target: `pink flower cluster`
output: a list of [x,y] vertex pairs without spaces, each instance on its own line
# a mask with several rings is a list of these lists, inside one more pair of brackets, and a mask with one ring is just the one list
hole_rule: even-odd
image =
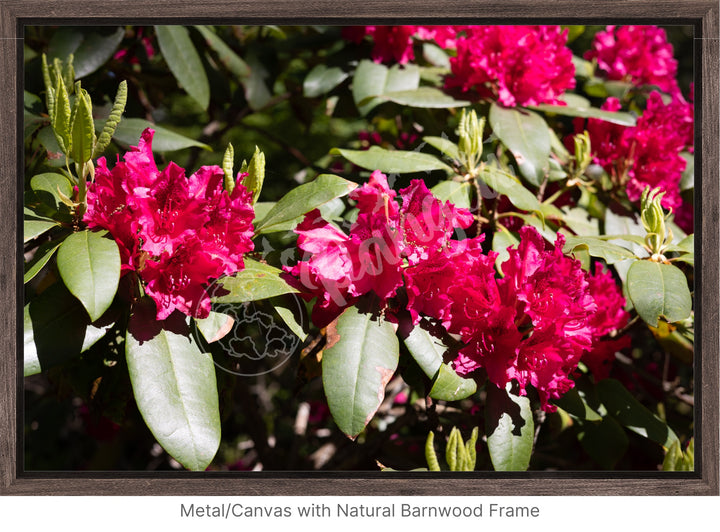
[[655,26],[644,25],[640,26],[629,25],[620,27],[607,26],[606,31],[597,33],[594,38],[591,49],[583,55],[588,60],[596,59],[599,68],[609,80],[620,80],[629,82],[636,86],[655,85],[663,91],[673,95],[679,93],[676,77],[677,71],[677,62],[673,56],[673,47],[668,41],[664,30]]
[[450,59],[452,75],[446,78],[446,88],[460,87],[464,92],[474,88],[483,96],[492,98],[507,107],[559,102],[558,98],[567,90],[575,87],[574,69],[571,50],[566,47],[567,31],[557,26],[470,26],[465,28],[465,35],[456,40],[457,56]]
[[[678,99],[665,104],[660,94],[654,90],[648,98],[647,107],[633,128],[610,123],[599,119],[588,119],[587,130],[590,136],[595,162],[621,182],[626,182],[627,197],[634,202],[639,201],[643,191],[648,185],[652,188],[661,187],[665,194],[662,201],[664,207],[677,210],[682,204],[679,184],[687,163],[680,152],[691,147],[693,125],[692,104]],[[601,108],[611,111],[619,111],[622,105],[616,98],[609,98]],[[581,130],[583,121],[579,120],[576,129]]]
[[446,88],[461,88],[464,92],[475,88],[482,96],[492,98],[509,107],[547,103],[559,103],[558,98],[568,89],[574,88],[575,83],[572,53],[566,46],[567,30],[563,31],[559,26],[366,26],[345,28],[344,32],[345,38],[359,43],[367,36],[371,36],[374,42],[372,57],[376,62],[395,62],[403,64],[414,59],[413,38],[424,41],[433,41],[443,48],[456,49],[456,56],[450,58],[452,73],[446,80]]
[[395,201],[396,192],[388,187],[387,176],[375,170],[367,183],[351,192],[350,198],[357,202],[358,216],[347,234],[323,219],[317,210],[309,212],[295,231],[298,235],[298,246],[309,258],[284,269],[295,278],[288,280],[302,289],[308,298],[318,296],[312,315],[313,322],[320,327],[327,325],[346,307],[357,301],[360,296],[373,292],[382,307],[403,283],[403,272],[406,265],[414,265],[437,254],[443,254],[452,243],[450,239],[455,228],[467,228],[474,220],[469,210],[457,208],[449,202],[443,203],[432,195],[422,180],[415,180],[406,188],[401,190],[402,207]]
[[413,47],[413,37],[425,41],[434,41],[443,48],[454,48],[458,32],[463,26],[423,26],[405,25],[403,26],[355,26],[343,28],[343,36],[352,42],[359,43],[369,36],[374,44],[371,56],[374,61],[380,63],[395,63],[404,64],[415,59]]
[[[509,258],[501,267],[503,277],[497,278],[495,271],[496,252],[483,255],[478,245],[442,259],[407,269],[408,305],[428,316],[438,319],[450,333],[457,334],[465,344],[454,363],[457,372],[464,375],[484,367],[490,381],[502,389],[511,380],[517,381],[524,395],[529,384],[537,389],[544,409],[552,412],[554,408],[550,401],[563,395],[574,385],[570,377],[583,357],[593,361],[593,369],[601,366],[594,361],[600,358],[604,361],[626,344],[599,342],[601,336],[625,326],[627,315],[623,309],[625,301],[611,277],[591,276],[581,269],[579,261],[562,255],[563,236],[559,235],[554,247],[547,249],[544,240],[535,229],[527,226],[520,230],[521,241],[517,248],[508,248]],[[605,349],[601,352],[595,349],[598,344]]]
[[151,149],[154,131],[146,128],[137,144],[110,171],[104,158],[98,159],[94,182],[88,185],[88,209],[83,218],[89,227],[107,229],[120,247],[123,273],[134,271],[145,282],[145,292],[157,303],[157,320],[163,320],[176,310],[194,317],[206,317],[210,309],[210,299],[204,288],[210,280],[244,269],[243,254],[253,249],[253,208],[251,195],[239,181],[230,195],[223,188],[224,172],[218,166],[204,166],[188,178],[183,169],[172,162],[162,171],[157,168]]
[[546,249],[544,240],[535,229],[526,226],[520,230],[521,241],[517,249],[508,249],[510,257],[502,266],[502,277],[498,279],[495,268],[496,252],[482,253],[483,236],[462,240],[452,240],[453,229],[469,227],[473,220],[470,212],[434,198],[422,181],[416,180],[400,192],[401,207],[395,201],[395,192],[389,189],[385,175],[376,170],[367,183],[353,192],[351,198],[357,201],[359,214],[348,235],[321,218],[318,210],[309,214],[298,228],[298,247],[310,257],[285,270],[294,277],[289,281],[302,290],[308,299],[318,297],[313,310],[313,322],[323,327],[362,296],[372,292],[382,307],[404,286],[408,310],[416,325],[424,317],[435,320],[465,343],[454,362],[457,373],[467,374],[483,367],[491,381],[500,387],[515,379],[525,394],[528,384],[536,387],[545,410],[554,410],[549,401],[564,394],[574,385],[570,377],[583,356],[592,368],[601,368],[606,377],[604,363],[625,343],[608,343],[602,337],[626,325],[625,301],[609,273],[600,272],[593,277],[583,270],[578,261],[562,255],[563,237],[559,236],[553,249]]

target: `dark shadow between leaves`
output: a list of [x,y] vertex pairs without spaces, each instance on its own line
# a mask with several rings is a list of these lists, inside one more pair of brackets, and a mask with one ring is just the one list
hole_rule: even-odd
[[184,314],[177,310],[172,313],[166,320],[159,321],[155,318],[157,312],[155,302],[149,297],[144,297],[137,302],[134,306],[132,314],[128,324],[128,332],[141,346],[143,342],[152,340],[163,330],[184,336],[189,337],[190,330]]

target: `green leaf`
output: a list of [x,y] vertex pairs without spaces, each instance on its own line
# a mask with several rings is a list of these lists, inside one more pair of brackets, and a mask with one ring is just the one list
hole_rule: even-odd
[[231,330],[235,320],[230,316],[224,313],[211,311],[206,318],[195,318],[195,323],[198,329],[209,344],[222,338]]
[[190,334],[185,323],[174,324],[154,321],[155,307],[154,302],[142,301],[135,309],[129,320],[126,341],[126,356],[132,389],[140,412],[148,427],[163,448],[187,469],[203,471],[209,465],[216,453],[219,445],[221,432],[216,379],[214,363],[210,354],[202,353]]
[[694,189],[694,154],[684,151],[679,154],[686,160],[686,166],[682,174],[680,185],[680,190],[683,191],[690,190]]
[[76,163],[84,163],[90,160],[92,156],[96,138],[95,135],[95,128],[92,113],[92,103],[89,95],[84,89],[80,89],[79,94],[76,94],[75,105],[73,112],[72,135],[72,150],[71,155]]
[[579,422],[580,430],[578,437],[582,447],[587,452],[589,456],[604,468],[609,470],[614,469],[617,463],[626,453],[629,445],[629,441],[627,435],[621,426],[611,417],[606,417],[598,422]]
[[692,308],[692,299],[685,274],[676,266],[644,260],[638,260],[631,265],[627,275],[627,288],[630,299],[641,318],[649,325],[657,327],[658,319],[662,316],[671,323],[683,320],[690,316]]
[[195,27],[201,34],[205,40],[206,44],[217,54],[220,61],[230,72],[234,74],[242,84],[250,77],[251,71],[249,65],[232,50],[210,27],[206,26],[196,25]]
[[443,202],[449,201],[457,207],[469,209],[471,205],[470,198],[471,189],[472,185],[468,182],[448,181],[442,181],[430,189],[432,193],[435,197]]
[[275,204],[261,221],[255,225],[255,235],[259,234],[282,230],[283,224],[296,219],[336,198],[344,196],[356,188],[356,184],[331,174],[321,174],[314,180],[292,189]]
[[569,254],[579,250],[585,250],[592,256],[601,258],[608,264],[613,264],[619,261],[636,258],[634,253],[625,248],[609,242],[602,238],[586,236],[578,237],[566,235],[566,241],[562,253]]
[[529,108],[551,114],[556,114],[564,116],[601,119],[608,122],[625,126],[634,126],[636,122],[636,118],[631,113],[606,111],[597,108],[580,106],[567,105],[563,106],[557,105],[542,104],[537,106],[530,106]]
[[52,228],[61,225],[57,222],[43,219],[24,219],[24,229],[23,231],[24,243],[26,243],[41,235]]
[[405,173],[426,172],[434,170],[443,170],[447,172],[452,172],[451,168],[437,157],[433,155],[413,151],[387,150],[378,146],[372,146],[367,150],[332,149],[330,153],[342,156],[358,166],[371,170],[379,170],[385,173]]
[[94,147],[92,157],[94,159],[100,156],[108,146],[122,117],[125,107],[127,99],[127,84],[124,79],[119,85],[111,111],[105,123]]
[[321,96],[329,92],[344,81],[350,75],[337,67],[328,67],[323,64],[318,64],[307,75],[303,83],[303,95],[309,98],[313,98]]
[[363,116],[383,101],[376,97],[389,92],[413,90],[418,88],[420,79],[419,68],[415,65],[395,65],[390,68],[370,60],[361,60],[355,72],[352,84],[352,93],[355,103]]
[[83,231],[72,234],[63,242],[58,251],[57,263],[60,274],[65,284],[73,295],[78,298],[87,311],[92,321],[97,320],[109,307],[117,291],[120,274],[120,255],[116,241],[103,237],[100,233],[87,231]]
[[286,283],[280,276],[282,271],[272,266],[245,257],[245,268],[236,274],[220,279],[217,287],[213,291],[212,301],[216,303],[239,303],[265,299],[283,294],[297,292],[297,290]]
[[444,137],[428,136],[423,137],[423,141],[437,149],[454,161],[460,161],[459,149],[457,144]]
[[425,447],[425,456],[429,471],[439,471],[441,470],[437,456],[434,447],[434,434],[431,430],[426,438]]
[[541,212],[542,205],[535,195],[530,192],[517,178],[493,165],[485,167],[484,171],[479,174],[479,178],[492,189],[501,194],[506,196],[511,203],[516,207],[524,211]]
[[83,307],[62,283],[54,283],[24,307],[24,375],[29,376],[59,365],[79,356],[104,336],[113,323],[109,321],[102,324],[92,325]]
[[551,141],[547,123],[538,115],[530,111],[525,112],[511,108],[504,108],[493,102],[489,114],[489,122],[494,133],[513,155],[521,174],[533,185],[538,186],[543,182],[545,175],[549,170],[549,159],[551,148]]
[[411,90],[395,91],[382,93],[379,97],[384,100],[388,100],[401,105],[418,108],[436,108],[441,109],[463,107],[470,105],[470,101],[458,100],[453,98],[437,88],[424,86]]
[[380,322],[374,319],[368,314],[360,314],[355,306],[348,308],[334,321],[327,327],[327,344],[323,352],[322,363],[322,373],[323,385],[330,411],[337,425],[345,434],[354,439],[364,428],[372,418],[383,400],[386,385],[392,377],[398,364],[399,350],[398,340],[392,325],[386,321]]
[[561,397],[552,402],[572,416],[578,419],[590,421],[598,421],[603,418],[589,406],[585,400],[580,394],[576,388],[572,388]]
[[111,58],[118,48],[125,35],[125,29],[119,26],[112,34],[105,35],[95,32],[85,35],[83,41],[74,52],[74,59],[73,63],[75,75],[75,79],[80,79],[96,71],[102,66]]
[[155,28],[159,46],[163,56],[170,70],[180,85],[200,106],[203,110],[207,110],[209,104],[210,92],[209,82],[201,60],[190,38],[188,30],[181,26],[163,26],[157,25]]
[[35,175],[31,178],[30,185],[31,189],[37,192],[42,192],[50,194],[53,198],[56,207],[63,202],[62,198],[59,193],[67,197],[72,196],[73,188],[71,183],[63,174],[53,173],[44,173]]
[[449,401],[461,400],[472,395],[478,389],[474,380],[461,377],[449,365],[443,363],[443,354],[447,349],[441,341],[419,326],[415,326],[403,340],[410,353],[423,371],[432,381],[432,386],[428,395],[435,399]]
[[38,247],[31,262],[30,262],[25,265],[25,269],[23,283],[26,284],[36,276],[48,262],[52,257],[59,246],[60,246],[61,242],[51,241],[52,242],[47,242]]
[[[289,303],[281,298],[275,298],[272,302],[274,309],[288,327],[301,341],[305,341],[308,335],[303,324],[308,323],[305,305],[293,305]],[[295,298],[296,302],[301,300]]]
[[534,432],[534,422],[529,399],[523,396],[516,395],[510,391],[510,382],[507,390],[503,390],[488,381],[487,388],[486,417],[486,424],[487,444],[493,466],[496,471],[524,471],[528,468],[532,452]]
[[143,131],[147,128],[152,128],[155,132],[152,147],[153,152],[168,152],[180,150],[192,147],[198,147],[209,151],[213,151],[209,146],[174,132],[143,119],[135,118],[126,118],[119,123],[115,131],[114,138],[123,144],[136,146]]
[[678,441],[677,437],[669,426],[645,407],[617,380],[609,378],[601,381],[597,384],[597,391],[600,399],[610,415],[614,417],[619,423],[632,431],[661,445],[668,450],[674,442]]

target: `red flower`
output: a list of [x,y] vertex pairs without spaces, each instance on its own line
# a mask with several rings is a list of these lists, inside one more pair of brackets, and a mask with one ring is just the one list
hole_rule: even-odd
[[591,50],[585,53],[584,57],[589,60],[596,59],[598,66],[610,80],[624,80],[637,86],[653,85],[670,94],[678,94],[679,90],[676,79],[677,69],[677,62],[673,57],[673,46],[667,42],[666,34],[664,30],[655,26],[607,26],[606,32],[599,32],[595,35]]
[[393,62],[404,64],[414,59],[413,44],[412,37],[417,30],[417,26],[366,26],[362,27],[351,27],[343,28],[343,34],[347,39],[357,43],[361,42],[367,35],[371,36],[374,42],[374,46],[371,55],[373,60],[378,63],[389,63]]
[[239,181],[230,196],[223,188],[223,170],[216,166],[203,167],[187,179],[182,168],[171,162],[161,173],[156,166],[151,149],[153,130],[148,129],[143,132],[137,148],[131,148],[110,172],[103,158],[99,159],[94,182],[88,185],[88,208],[84,218],[89,227],[107,229],[119,245],[123,272],[135,271],[146,284],[146,291],[157,303],[157,320],[163,320],[176,310],[195,317],[206,317],[210,309],[210,300],[204,289],[210,280],[242,270],[244,266],[243,254],[253,249],[253,211],[251,195]]
[[575,86],[572,52],[566,47],[567,30],[563,31],[559,26],[470,26],[465,28],[466,36],[457,39],[457,56],[450,59],[452,75],[446,79],[446,88],[460,87],[464,92],[475,88],[482,96],[493,98],[506,107],[558,103],[558,97]]
[[[692,125],[692,111],[685,100],[674,100],[666,105],[658,92],[653,91],[648,98],[647,106],[634,127],[627,127],[591,118],[587,124],[595,161],[620,183],[625,183],[628,198],[637,203],[646,187],[660,187],[665,193],[662,200],[663,207],[675,209],[681,207],[680,181],[687,162],[679,153],[686,148]],[[610,97],[601,108],[615,111],[620,109],[619,101]]]

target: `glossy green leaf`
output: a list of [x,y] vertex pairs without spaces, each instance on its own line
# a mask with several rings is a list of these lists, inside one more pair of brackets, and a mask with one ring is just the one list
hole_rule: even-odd
[[64,175],[57,173],[42,173],[36,175],[31,178],[30,185],[31,189],[37,192],[43,192],[52,195],[56,207],[63,202],[60,194],[70,197],[74,191],[71,183]]
[[216,53],[221,63],[243,83],[249,78],[251,70],[248,64],[240,57],[208,26],[196,25],[195,27],[201,34],[205,40],[206,44]]
[[184,322],[178,324],[154,321],[155,307],[151,301],[148,306],[144,300],[131,315],[126,336],[126,357],[131,384],[138,408],[151,432],[163,448],[187,469],[203,471],[210,464],[218,449],[221,433],[215,366],[210,354],[202,353],[189,333]]
[[159,47],[170,70],[180,85],[200,106],[204,110],[208,109],[210,94],[210,87],[205,69],[186,28],[181,26],[163,26],[159,25],[155,27]]
[[426,172],[434,170],[443,170],[451,173],[451,168],[434,155],[412,151],[389,150],[376,146],[372,146],[367,150],[332,149],[330,153],[342,156],[358,166],[371,170],[379,170],[385,173],[407,173]]
[[606,417],[597,422],[580,422],[578,437],[582,447],[588,454],[595,461],[604,468],[609,470],[614,469],[618,461],[624,456],[627,451],[629,444],[628,436],[618,422],[611,417]]
[[423,137],[423,141],[437,149],[447,156],[451,159],[456,161],[460,161],[459,149],[457,144],[444,137],[428,136]]
[[322,373],[323,385],[329,408],[335,422],[344,433],[354,439],[371,420],[384,398],[385,387],[394,374],[398,363],[399,351],[398,340],[391,322],[374,320],[369,314],[360,314],[355,306],[347,308],[327,329],[327,344],[323,352],[322,363]]
[[490,107],[489,122],[493,132],[510,151],[513,155],[521,173],[532,185],[538,186],[543,182],[545,175],[549,170],[549,158],[551,150],[551,141],[547,123],[538,114],[528,111],[522,111],[512,108],[504,108],[495,103]]
[[470,105],[470,101],[457,100],[436,88],[423,86],[416,89],[399,91],[385,92],[378,97],[384,100],[388,100],[404,106],[419,108],[436,108],[441,109],[463,107]]
[[680,185],[680,191],[692,190],[694,187],[694,164],[695,158],[693,153],[683,151],[680,154],[686,162],[686,166],[682,174]]
[[80,79],[96,71],[108,61],[117,50],[121,42],[125,35],[125,28],[119,27],[109,34],[102,34],[94,32],[85,35],[81,43],[73,53],[74,57],[73,63],[75,75],[75,79]]
[[490,166],[486,166],[483,172],[479,174],[479,178],[492,189],[501,194],[506,196],[511,203],[516,207],[524,211],[541,212],[542,205],[535,195],[530,192],[517,178],[505,172],[493,165]]
[[208,343],[214,342],[222,338],[231,330],[235,320],[230,316],[224,313],[211,311],[207,317],[203,318],[195,318],[195,323],[197,328]]
[[628,271],[626,284],[629,296],[636,310],[642,319],[649,325],[656,327],[660,317],[664,317],[667,321],[671,323],[683,320],[690,316],[692,308],[692,299],[685,274],[678,268],[672,265],[658,263],[646,260],[633,262]]
[[303,83],[303,95],[309,98],[313,98],[321,96],[329,92],[348,78],[349,74],[337,67],[328,67],[323,64],[318,64],[307,75]]
[[120,274],[120,254],[116,242],[108,238],[104,238],[100,233],[88,231],[81,231],[71,235],[63,242],[58,251],[57,263],[60,274],[69,291],[78,298],[87,311],[92,321],[96,320],[108,309],[117,291]]
[[634,126],[636,122],[636,118],[631,113],[621,112],[612,112],[590,107],[567,105],[563,106],[559,105],[542,104],[537,106],[532,106],[529,108],[551,114],[555,114],[565,116],[600,119],[604,121],[625,126]]
[[283,294],[297,292],[297,290],[289,285],[280,276],[282,271],[272,266],[245,257],[245,268],[234,275],[222,278],[213,290],[212,301],[218,303],[239,303],[265,299]]
[[356,184],[331,174],[321,174],[314,180],[292,189],[273,206],[265,217],[255,225],[255,233],[259,234],[282,230],[283,224],[296,219],[336,198],[344,196],[356,188]]
[[432,380],[432,386],[428,394],[431,398],[448,401],[461,400],[475,393],[477,386],[474,380],[461,377],[447,364],[443,363],[443,355],[447,348],[443,345],[441,341],[419,326],[415,326],[403,340],[410,353],[423,371]]
[[553,403],[564,410],[575,418],[590,421],[598,421],[603,418],[596,411],[592,409],[580,394],[576,388],[572,388],[561,397],[553,401]]
[[41,235],[54,227],[59,226],[59,223],[50,220],[42,219],[26,219],[24,220],[23,239],[24,243],[26,243]]
[[153,152],[168,152],[180,150],[192,147],[198,147],[206,150],[211,151],[210,146],[199,142],[152,123],[146,120],[137,118],[125,118],[118,124],[113,137],[118,141],[127,145],[136,146],[140,138],[143,131],[147,128],[152,128],[155,132],[153,139],[152,148]]
[[53,242],[47,242],[38,247],[32,260],[25,265],[25,269],[23,283],[27,283],[37,275],[52,257],[62,242],[51,241]]
[[448,181],[442,181],[430,189],[433,195],[442,202],[448,201],[457,207],[469,209],[471,205],[470,197],[472,185],[468,182]]
[[534,427],[534,422],[529,398],[517,395],[508,390],[503,390],[488,381],[487,388],[486,413],[486,424],[487,444],[493,466],[496,471],[524,471],[528,468],[533,447]]
[[614,417],[619,423],[632,431],[661,445],[667,449],[678,439],[672,429],[664,422],[645,407],[617,380],[609,378],[601,381],[597,384],[597,391],[600,399],[610,415]]
[[395,65],[390,68],[370,60],[361,60],[355,72],[352,82],[352,93],[355,103],[363,116],[384,101],[376,96],[391,92],[413,90],[418,88],[420,79],[419,68],[415,65]]
[[588,236],[578,237],[566,235],[566,241],[563,249],[563,253],[568,254],[581,250],[585,250],[592,256],[601,258],[608,264],[613,264],[619,261],[635,258],[635,254],[623,247],[619,246],[601,238]]
[[24,307],[24,375],[29,376],[59,365],[79,356],[104,336],[112,325],[112,320],[99,324],[91,324],[84,308],[62,283],[54,283]]

